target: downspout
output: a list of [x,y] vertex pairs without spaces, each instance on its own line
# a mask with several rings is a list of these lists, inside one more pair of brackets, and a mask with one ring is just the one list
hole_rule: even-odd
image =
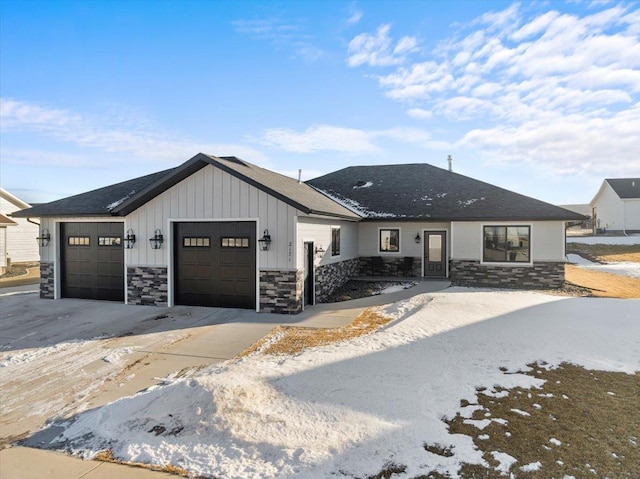
[[26,218],[28,222],[33,224],[36,225],[40,226],[40,223],[38,223],[34,221],[27,217],[28,218]]

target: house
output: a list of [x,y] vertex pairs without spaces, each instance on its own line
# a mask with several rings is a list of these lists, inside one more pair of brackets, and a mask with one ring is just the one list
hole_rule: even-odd
[[640,178],[621,178],[617,179],[605,179],[591,202],[592,222],[595,229],[593,233],[612,233],[623,234],[640,232]]
[[39,249],[35,239],[37,237],[39,229],[38,225],[30,222],[25,218],[13,218],[12,214],[23,209],[32,207],[30,205],[4,189],[0,187],[0,214],[4,218],[0,223],[0,267],[13,263],[38,262],[40,259]]
[[0,213],[0,275],[5,274],[6,271],[9,265],[9,262],[7,254],[7,232],[6,234],[7,227],[14,227],[18,224]]
[[21,211],[13,216],[40,218],[42,227],[41,296],[45,298],[75,297],[123,301],[128,304],[174,305],[179,304],[248,308],[263,312],[298,313],[310,304],[323,301],[337,286],[360,274],[448,277],[457,284],[535,287],[559,287],[564,281],[564,221],[584,219],[582,215],[429,165],[402,165],[348,168],[304,183],[232,157],[217,157],[201,153],[175,168]]

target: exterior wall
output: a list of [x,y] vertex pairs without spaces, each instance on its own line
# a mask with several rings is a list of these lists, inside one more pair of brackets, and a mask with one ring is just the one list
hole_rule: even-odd
[[47,299],[54,299],[55,297],[54,264],[49,262],[40,262],[40,298]]
[[351,278],[358,276],[359,272],[360,262],[358,258],[353,258],[345,261],[336,262],[320,266],[315,271],[315,296],[316,302],[324,302],[331,293],[337,288],[341,286]]
[[[301,269],[304,267],[304,242],[313,241],[315,247],[322,247],[325,251],[323,253],[316,255],[315,261],[316,267],[346,261],[358,257],[358,242],[359,236],[358,223],[354,222],[332,219],[311,218],[300,214],[297,218],[297,267]],[[332,256],[331,249],[331,231],[333,227],[340,227],[340,255]]]
[[624,202],[624,220],[625,228],[626,232],[640,232],[640,199],[625,199]]
[[[364,257],[378,256],[389,257],[397,257],[412,256],[415,258],[422,258],[424,245],[423,242],[424,238],[423,234],[424,230],[442,231],[447,231],[447,252],[450,253],[450,224],[443,222],[419,222],[385,221],[383,222],[363,222],[359,224],[359,235],[360,239],[359,256]],[[378,248],[379,228],[400,228],[400,251],[396,252],[387,252],[379,253]],[[415,236],[419,233],[421,237],[420,243],[415,243]]]
[[[552,261],[565,262],[565,233],[563,221],[544,221],[532,222],[528,221],[516,222],[511,221],[507,222],[453,222],[451,226],[451,244],[450,257],[455,260],[470,260],[482,262],[483,236],[483,225],[531,225],[530,243],[531,247],[531,259],[533,263],[544,261]],[[513,266],[513,263],[496,263],[488,266],[494,267],[499,266]]]
[[559,288],[564,284],[564,262],[536,262],[531,266],[497,266],[482,264],[478,261],[470,260],[460,260],[452,259],[450,263],[450,277],[452,284],[460,286],[518,288],[534,289]]
[[592,202],[591,206],[595,210],[594,227],[597,229],[605,229],[608,231],[622,231],[624,228],[624,208],[622,200],[618,196],[610,185],[605,181],[602,186],[601,189]]
[[7,265],[6,242],[6,231],[7,227],[0,227],[0,274],[4,274],[6,271]]
[[383,264],[381,268],[374,269],[372,257],[368,256],[366,257],[360,257],[359,266],[359,274],[363,276],[377,276],[386,277],[397,276],[418,277],[422,275],[422,257],[414,257],[412,270],[405,273],[403,270],[404,257],[382,257]]
[[298,270],[261,270],[259,283],[260,293],[260,301],[259,308],[261,312],[287,314],[296,314],[301,312],[303,308],[303,272]]
[[[271,249],[267,252],[258,251],[258,263],[260,269],[276,269],[283,270],[295,268],[295,257],[289,243],[294,242],[296,209],[212,165],[208,165],[156,197],[126,217],[125,231],[131,227],[138,240],[134,248],[125,251],[125,261],[127,265],[160,266],[167,266],[171,264],[172,238],[170,226],[170,220],[184,221],[195,220],[212,221],[221,220],[257,220],[258,238],[262,237],[263,229],[268,229],[272,239]],[[159,228],[165,238],[161,249],[155,250],[150,247],[149,240]]]
[[168,302],[168,279],[166,267],[127,267],[127,303],[135,305],[145,305],[166,306]]
[[[8,227],[6,233],[6,254],[12,263],[23,262],[36,262],[40,261],[39,248],[36,239],[39,235],[39,226],[28,222],[26,218],[11,218],[11,219],[18,225]],[[20,205],[16,205],[4,197],[0,195],[0,213],[7,215],[25,208]]]

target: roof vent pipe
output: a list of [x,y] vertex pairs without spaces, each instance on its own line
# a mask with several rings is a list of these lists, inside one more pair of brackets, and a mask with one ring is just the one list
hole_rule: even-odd
[[299,185],[301,183],[302,169],[298,169],[298,181]]
[[451,155],[448,155],[447,162],[448,160],[448,169],[451,173],[452,171],[452,167],[453,159]]

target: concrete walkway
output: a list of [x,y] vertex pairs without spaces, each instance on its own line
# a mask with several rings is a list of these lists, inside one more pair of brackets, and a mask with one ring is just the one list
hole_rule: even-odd
[[[133,375],[133,380],[125,381],[118,377],[113,381],[106,382],[98,392],[88,399],[91,407],[99,407],[119,398],[131,395],[160,382],[162,378],[192,374],[199,369],[234,357],[279,325],[291,325],[323,328],[338,327],[349,323],[367,308],[399,301],[420,294],[446,289],[450,283],[444,280],[424,280],[411,288],[394,293],[338,303],[322,304],[307,308],[302,314],[289,316],[256,313],[251,311],[214,308],[178,307],[165,309],[100,303],[80,300],[36,301],[37,307],[55,310],[53,316],[59,318],[64,308],[86,310],[88,304],[103,311],[107,317],[117,310],[124,318],[133,314],[143,318],[122,337],[115,337],[107,347],[121,347],[134,339],[130,334],[139,335],[147,341],[142,349],[137,349],[126,369],[127,379]],[[0,450],[0,479],[7,479],[102,479],[118,477],[137,479],[168,477],[174,476],[141,468],[96,461],[85,461],[65,454],[28,447],[14,446]],[[23,414],[18,420],[3,422],[1,437],[20,437],[21,431],[38,430],[36,423],[31,425]],[[4,299],[28,295],[14,288],[12,296],[9,289],[0,289],[1,307],[6,306],[1,314],[10,314],[12,304]],[[38,339],[28,339],[32,343],[20,344],[17,339],[10,343],[12,350],[39,346]],[[33,446],[45,445],[37,432],[24,442]],[[182,339],[171,342],[159,340],[177,332],[182,335]],[[0,336],[19,337],[10,330]],[[66,378],[58,378],[55,386],[59,388]],[[53,342],[52,338],[45,338],[47,345]],[[82,330],[74,331],[74,335],[82,334]],[[98,323],[103,329],[108,323]],[[19,302],[21,298],[13,298],[13,302]],[[115,324],[112,315],[109,324]],[[166,319],[157,317],[166,314]]]

